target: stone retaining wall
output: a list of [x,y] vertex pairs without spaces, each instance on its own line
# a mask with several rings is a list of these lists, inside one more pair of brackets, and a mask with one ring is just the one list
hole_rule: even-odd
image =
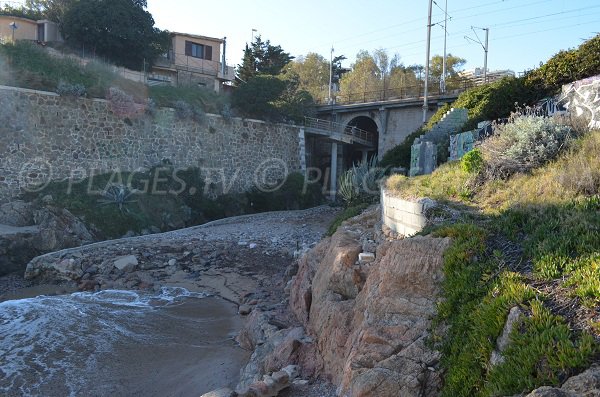
[[427,199],[422,199],[415,201],[409,201],[393,196],[386,190],[382,188],[381,193],[382,221],[385,225],[395,232],[405,236],[411,236],[421,231],[427,225],[427,219],[424,212],[432,205],[432,201]]
[[303,132],[299,127],[238,118],[226,119],[217,115],[207,114],[199,123],[189,119],[180,120],[173,109],[159,108],[151,115],[140,105],[123,106],[107,100],[65,98],[52,93],[0,86],[0,203],[10,200],[22,192],[51,180],[78,178],[114,171],[135,171],[149,168],[168,160],[175,168],[200,167],[206,182],[216,193],[244,191],[258,184],[282,178],[285,173],[302,172],[305,165],[301,158]]

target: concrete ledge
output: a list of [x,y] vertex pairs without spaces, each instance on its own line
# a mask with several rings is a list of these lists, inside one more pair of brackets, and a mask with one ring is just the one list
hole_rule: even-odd
[[386,189],[381,189],[381,202],[383,223],[392,230],[405,236],[411,236],[421,231],[427,225],[427,219],[424,212],[434,204],[430,199],[421,199],[413,201],[407,200],[392,196]]

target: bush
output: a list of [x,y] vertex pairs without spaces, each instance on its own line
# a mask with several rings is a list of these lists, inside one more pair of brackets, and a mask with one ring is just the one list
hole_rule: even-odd
[[81,84],[71,84],[61,80],[58,84],[56,88],[56,92],[61,96],[82,97],[86,95],[86,91],[85,87]]
[[480,149],[473,149],[464,155],[461,161],[461,166],[462,170],[468,173],[478,173],[482,170],[484,162]]
[[600,52],[600,34],[582,44],[577,48],[559,52],[550,59],[543,65],[526,76],[526,83],[531,86],[548,94],[555,94],[560,90],[562,85],[578,80],[600,74],[600,58],[598,55]]
[[377,162],[376,157],[372,157],[370,161],[362,162],[348,170],[340,177],[339,186],[339,195],[345,201],[347,205],[352,205],[361,202],[371,202],[378,197],[379,189],[379,182],[385,173],[385,169],[376,166]]
[[411,148],[414,140],[427,132],[423,127],[421,127],[412,133],[400,144],[385,153],[379,165],[379,166],[384,168],[397,167],[402,167],[408,170],[410,168],[411,154]]
[[482,144],[482,150],[487,167],[488,176],[492,178],[505,178],[517,172],[528,172],[554,159],[567,146],[572,135],[572,131],[568,126],[560,125],[552,119],[538,116],[519,116],[510,123],[497,127],[495,135]]
[[314,183],[306,183],[305,177],[300,173],[292,173],[288,175],[279,188],[273,191],[265,191],[255,187],[246,194],[249,203],[248,212],[256,212],[303,209],[316,206],[322,203],[324,199],[322,193],[322,189],[321,185]]

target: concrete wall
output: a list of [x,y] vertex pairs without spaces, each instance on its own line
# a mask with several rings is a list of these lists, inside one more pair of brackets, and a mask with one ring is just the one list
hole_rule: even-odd
[[15,22],[18,28],[15,30],[14,35],[15,40],[37,40],[37,22],[29,19],[7,16],[0,16],[0,41],[11,41],[13,32],[9,25],[13,22]]
[[[371,118],[376,124],[378,128],[378,157],[381,158],[385,153],[403,142],[412,133],[422,125],[422,118],[423,116],[422,109],[419,105],[418,107],[410,107],[372,111],[367,111],[347,113],[341,113],[338,117],[338,123],[347,124],[356,117],[363,116]],[[427,112],[427,120],[435,113],[434,109]]]
[[421,231],[426,226],[427,222],[425,215],[425,211],[429,208],[431,200],[424,199],[416,201],[409,201],[393,196],[385,189],[381,189],[381,202],[383,223],[392,230],[404,236],[411,236]]
[[272,182],[284,176],[286,172],[302,171],[300,143],[301,131],[299,127],[238,118],[226,120],[216,115],[206,115],[205,121],[179,120],[173,109],[159,108],[153,116],[144,114],[144,109],[127,109],[105,100],[64,98],[52,93],[0,86],[0,199],[1,203],[26,190],[50,180],[70,178],[78,179],[89,175],[118,170],[131,171],[148,168],[160,164],[162,160],[169,160],[176,168],[200,167],[207,183],[213,182],[215,193],[223,191],[240,192],[265,181]]

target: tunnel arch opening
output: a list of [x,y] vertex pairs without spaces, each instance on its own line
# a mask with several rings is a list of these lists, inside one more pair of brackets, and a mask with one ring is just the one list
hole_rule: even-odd
[[373,137],[373,147],[368,147],[358,144],[352,144],[344,154],[344,165],[346,169],[365,160],[369,161],[374,157],[376,157],[378,153],[379,131],[376,122],[371,118],[367,116],[358,116],[349,121],[347,125],[349,127],[354,127],[371,133]]

